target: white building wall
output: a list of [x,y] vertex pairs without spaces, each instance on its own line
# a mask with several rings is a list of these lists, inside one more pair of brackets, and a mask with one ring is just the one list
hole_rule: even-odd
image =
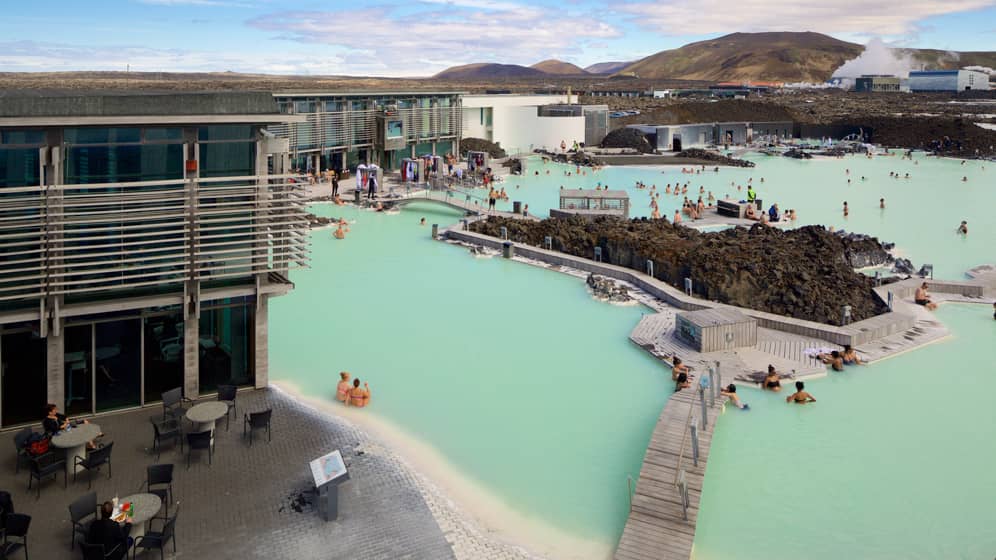
[[474,107],[470,108],[464,107],[463,109],[461,134],[463,138],[481,138],[487,140],[492,140],[490,130],[488,130],[487,119],[491,109],[490,107]]
[[[497,95],[468,95],[462,97],[463,115],[462,137],[483,138],[497,143],[510,154],[538,148],[558,149],[562,139],[570,146],[574,141],[583,142],[585,137],[584,117],[538,117],[538,107],[542,105],[567,103],[568,95],[528,95],[501,94]],[[481,108],[485,109],[485,123],[481,123]],[[490,131],[487,123],[487,114],[490,110],[491,118]]]
[[989,91],[989,76],[983,72],[963,70],[958,73],[958,91],[973,90],[978,90]]
[[569,147],[575,142],[583,142],[585,137],[585,120],[583,116],[571,117],[541,117],[537,115],[537,107],[495,108],[493,140],[498,143],[509,153],[520,153],[542,148],[552,151],[558,150],[562,141]]

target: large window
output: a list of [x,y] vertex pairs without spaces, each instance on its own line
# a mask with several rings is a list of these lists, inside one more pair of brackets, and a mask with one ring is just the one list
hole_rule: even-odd
[[254,349],[254,302],[220,307],[202,309],[199,325],[199,381],[201,393],[213,391],[221,384],[244,385],[253,385],[255,380],[253,363]]
[[64,408],[65,413],[70,415],[81,414],[89,414],[92,410],[92,363],[93,353],[92,324],[68,326],[64,329],[64,379],[65,383],[64,392],[65,399]]
[[64,133],[64,140],[66,145],[65,180],[67,184],[90,184],[178,179],[183,177],[183,157],[182,128],[67,128]]
[[0,337],[0,377],[2,377],[2,407],[2,426],[39,422],[44,415],[44,408],[47,398],[47,347],[46,340],[38,336],[36,328],[17,332],[5,332]]
[[46,136],[44,131],[34,130],[2,130],[0,134],[0,187],[15,187],[39,185],[41,181],[39,148],[44,145]]
[[184,320],[181,307],[164,309],[148,316],[144,320],[144,360],[145,380],[144,387],[146,403],[159,401],[163,392],[183,386],[184,354]]
[[140,342],[141,332],[141,319],[135,318],[123,320],[103,322],[94,325],[95,333],[95,407],[98,412],[133,406],[141,405],[141,367],[142,351]]
[[248,175],[255,175],[256,146],[252,127],[247,125],[231,125],[229,126],[208,126],[199,128],[200,172],[200,177],[226,177]]

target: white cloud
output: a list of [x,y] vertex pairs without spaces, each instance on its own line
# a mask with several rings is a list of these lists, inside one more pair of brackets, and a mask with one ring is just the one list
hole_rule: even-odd
[[632,15],[634,22],[642,27],[673,35],[766,31],[804,30],[828,33],[854,33],[884,35],[900,35],[914,31],[917,22],[930,17],[996,6],[996,0],[827,0],[820,2],[785,2],[780,0],[660,0],[654,3],[640,2],[627,2],[613,6],[617,10]]
[[346,69],[340,56],[293,57],[284,55],[261,56],[245,53],[194,51],[179,49],[157,49],[127,45],[100,47],[93,46],[29,41],[0,43],[0,70],[13,72],[102,71],[124,71],[129,68],[136,72],[207,72],[230,71],[250,73],[297,74],[327,74],[344,73]]
[[[331,12],[279,12],[249,20],[249,25],[262,30],[280,33],[280,38],[298,42],[331,45],[346,51],[346,63],[351,66],[356,51],[365,51],[381,64],[385,71],[394,75],[421,76],[430,75],[446,67],[428,61],[442,58],[459,63],[496,61],[506,63],[531,64],[557,53],[571,53],[573,59],[580,54],[581,43],[586,40],[619,37],[621,32],[594,16],[551,13],[544,8],[509,2],[480,2],[476,0],[422,0],[431,5],[445,5],[448,9],[425,12],[403,13],[381,6]],[[486,5],[488,9],[474,9]]]

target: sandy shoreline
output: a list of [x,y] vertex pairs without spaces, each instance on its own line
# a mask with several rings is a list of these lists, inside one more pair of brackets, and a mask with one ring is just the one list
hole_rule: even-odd
[[505,501],[463,473],[435,448],[379,416],[374,411],[349,408],[315,395],[308,395],[290,380],[272,380],[271,385],[297,401],[322,413],[353,424],[370,434],[395,453],[421,479],[428,483],[428,490],[437,492],[474,529],[488,538],[520,550],[523,557],[540,557],[560,560],[610,559],[614,544],[584,538],[550,525],[547,521],[524,514],[508,505]]

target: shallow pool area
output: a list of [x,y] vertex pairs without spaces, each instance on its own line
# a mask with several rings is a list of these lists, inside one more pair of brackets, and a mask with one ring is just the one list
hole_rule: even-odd
[[292,381],[302,392],[332,401],[340,369],[349,371],[371,384],[373,405],[361,413],[379,417],[409,438],[416,438],[438,451],[452,467],[526,518],[611,547],[621,531],[628,511],[627,475],[637,476],[650,431],[667,397],[670,382],[667,369],[631,345],[626,337],[645,309],[638,306],[617,306],[594,301],[581,280],[498,258],[475,258],[464,248],[431,241],[428,227],[418,226],[419,217],[428,216],[430,222],[454,222],[460,215],[414,204],[396,216],[322,204],[313,206],[316,213],[355,220],[345,241],[333,240],[330,229],[313,232],[313,268],[292,274],[297,288],[291,296],[274,300],[270,312],[271,379]]
[[[777,156],[751,155],[755,168],[720,167],[716,173],[709,167],[699,173],[682,173],[681,166],[607,167],[597,172],[581,169],[586,175],[578,175],[575,167],[531,160],[523,177],[508,177],[504,185],[512,200],[524,200],[535,215],[546,216],[547,209],[559,205],[558,188],[593,188],[599,183],[613,189],[623,189],[630,193],[631,217],[651,216],[649,189],[654,185],[660,193],[669,185],[689,183],[687,195],[659,195],[661,215],[670,220],[686,196],[695,201],[701,187],[718,198],[745,199],[749,179],[766,209],[775,202],[783,212],[794,208],[799,216],[794,225],[816,224],[872,235],[896,244],[898,254],[912,260],[916,266],[933,263],[936,277],[961,278],[965,270],[981,263],[996,260],[996,251],[990,248],[996,238],[996,223],[991,210],[996,207],[996,162],[947,160],[916,153],[912,161],[895,156],[849,156],[843,159],[821,158],[801,160]],[[969,223],[969,236],[955,234],[962,219]],[[634,188],[637,180],[647,184],[647,189]],[[843,203],[848,202],[849,216],[843,217]],[[910,179],[889,177],[890,172],[904,177],[909,172]],[[886,209],[878,208],[883,197]]]
[[996,326],[990,306],[946,303],[936,313],[952,331],[952,338],[866,367],[856,366],[806,385],[818,402],[801,406],[783,402],[786,395],[744,388],[741,392],[751,408],[747,413],[729,407],[718,423],[712,444],[695,540],[694,557],[701,560],[736,559],[835,559],[850,556],[884,559],[990,558],[996,548],[992,506],[996,501],[996,444],[996,409],[991,400],[996,391]]
[[[596,302],[579,279],[504,259],[475,257],[465,248],[433,241],[419,218],[442,225],[456,223],[460,214],[419,202],[394,215],[317,203],[311,211],[352,221],[346,241],[336,241],[327,229],[312,232],[312,268],[292,273],[295,291],[270,305],[270,377],[331,405],[340,369],[371,383],[372,407],[349,414],[361,424],[366,417],[439,456],[444,468],[430,473],[445,491],[451,478],[464,478],[518,519],[485,518],[505,538],[525,523],[540,528],[538,535],[558,533],[596,544],[589,549],[540,548],[552,556],[604,558],[615,544],[628,515],[627,476],[637,476],[653,426],[671,390],[669,371],[626,338],[646,308]],[[989,306],[946,304],[937,312],[954,336],[931,346],[806,384],[819,401],[808,407],[786,405],[784,396],[744,389],[752,411],[729,410],[720,420],[712,446],[694,550],[695,558],[834,558],[857,551],[874,558],[988,557],[996,546],[986,509],[995,500],[996,410],[988,401],[993,392],[996,324]],[[751,180],[762,199],[799,212],[798,225],[816,223],[874,235],[892,243],[915,264],[932,263],[938,278],[961,279],[966,268],[996,260],[996,221],[989,217],[996,198],[985,163],[943,160],[917,155],[914,162],[895,157],[800,160],[756,155],[757,168],[683,173],[679,167],[611,167],[577,176],[574,168],[530,160],[525,177],[508,177],[503,184],[511,199],[529,204],[530,213],[541,216],[557,204],[559,186],[592,188],[597,182],[630,191],[634,216],[650,216],[648,191],[633,187],[637,180],[658,187],[688,181],[690,198],[700,185],[720,198]],[[661,213],[670,216],[683,198],[661,194]],[[960,220],[969,221],[969,236],[954,234]],[[891,179],[888,172],[911,173],[912,179]],[[840,209],[845,199],[852,210],[845,220]]]

